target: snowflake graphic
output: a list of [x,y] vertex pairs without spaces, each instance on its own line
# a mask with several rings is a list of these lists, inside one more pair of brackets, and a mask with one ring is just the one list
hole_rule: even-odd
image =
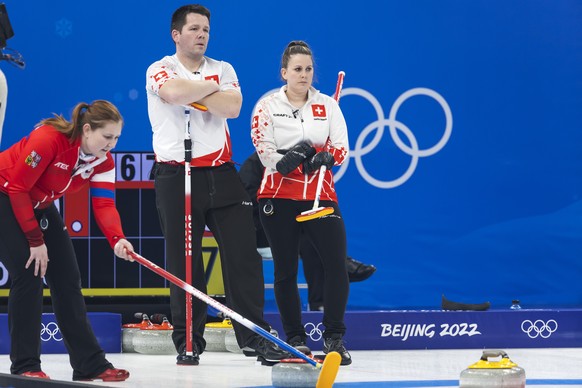
[[57,34],[64,38],[72,34],[72,22],[65,18],[63,18],[58,21],[57,21],[55,25],[56,31]]

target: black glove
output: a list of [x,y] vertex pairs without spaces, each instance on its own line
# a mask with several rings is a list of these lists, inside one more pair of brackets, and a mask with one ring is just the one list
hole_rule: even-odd
[[303,162],[303,170],[305,174],[310,174],[318,169],[322,166],[325,165],[328,170],[334,166],[335,160],[332,154],[326,151],[323,151],[316,154],[312,157],[308,159]]
[[285,176],[294,170],[305,160],[314,156],[316,152],[315,148],[310,145],[306,142],[301,142],[293,147],[288,151],[285,154],[281,160],[276,164],[276,168],[278,172]]

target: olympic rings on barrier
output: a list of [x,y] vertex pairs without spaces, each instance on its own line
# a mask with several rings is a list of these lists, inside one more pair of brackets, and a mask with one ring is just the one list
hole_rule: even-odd
[[50,322],[45,325],[43,322],[40,334],[41,340],[45,342],[50,341],[52,338],[56,341],[62,341],[63,339],[62,335],[58,326],[56,322]]
[[318,341],[322,339],[323,331],[322,333],[321,327],[322,323],[321,322],[316,325],[313,323],[309,322],[304,325],[305,331],[308,337],[313,341]]
[[[383,189],[388,189],[397,187],[405,183],[413,174],[417,167],[419,158],[433,155],[440,151],[447,143],[452,133],[453,121],[452,111],[446,100],[438,93],[432,89],[419,87],[408,90],[401,94],[392,105],[388,119],[385,118],[383,108],[374,95],[364,89],[354,87],[342,89],[341,98],[351,95],[359,96],[369,101],[375,111],[377,119],[369,124],[359,133],[353,150],[350,150],[349,156],[334,174],[334,179],[336,183],[341,179],[349,166],[350,159],[354,158],[357,170],[362,178],[371,185]],[[396,116],[402,104],[412,97],[423,95],[434,99],[441,107],[445,116],[445,127],[442,136],[437,143],[427,149],[420,149],[414,133],[403,123],[397,120]],[[409,166],[400,177],[392,180],[381,180],[374,177],[369,173],[364,164],[363,157],[373,151],[379,144],[384,134],[384,127],[388,127],[391,139],[400,150],[411,157]],[[375,131],[374,135],[369,144],[364,143],[371,131]],[[404,144],[397,131],[401,132],[408,140],[410,144]],[[276,92],[280,89],[273,89],[262,95],[259,100],[268,95]],[[351,133],[355,128],[349,127]]]
[[536,320],[534,323],[530,320],[524,320],[521,325],[521,330],[525,333],[531,338],[537,338],[538,336],[542,338],[549,338],[558,328],[558,324],[556,320],[551,319],[546,322],[542,320]]

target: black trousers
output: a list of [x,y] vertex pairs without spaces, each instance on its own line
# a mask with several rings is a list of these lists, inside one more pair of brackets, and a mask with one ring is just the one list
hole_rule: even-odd
[[[261,221],[266,233],[273,255],[275,275],[274,286],[276,299],[284,329],[288,339],[297,335],[305,336],[305,331],[301,319],[301,303],[297,283],[299,248],[302,233],[311,241],[322,262],[324,271],[323,298],[324,305],[323,322],[325,326],[324,338],[337,333],[344,335],[346,330],[344,318],[349,292],[349,281],[345,263],[346,253],[346,235],[344,223],[338,205],[332,201],[321,201],[320,206],[334,208],[334,213],[328,216],[303,222],[297,222],[295,217],[304,211],[310,210],[313,204],[311,201],[297,201],[286,199],[260,199],[259,204]],[[268,200],[273,206],[273,214],[267,215],[263,209]]]
[[[45,278],[50,289],[53,309],[60,330],[69,354],[74,378],[93,377],[113,366],[106,360],[104,352],[98,343],[88,320],[86,307],[81,290],[81,278],[71,239],[55,206],[51,205],[48,209],[34,211],[38,220],[43,214],[47,218],[49,226],[43,233],[48,252],[49,262]],[[29,245],[15,217],[8,197],[0,192],[0,258],[8,270],[11,281],[8,309],[8,321],[11,340],[11,373],[18,374],[28,371],[37,371],[41,369],[40,362],[41,341],[40,337],[43,300],[43,279],[34,275],[34,263],[26,270],[25,265],[30,255]]]
[[[269,332],[271,326],[263,320],[264,298],[264,283],[262,261],[256,249],[256,240],[252,215],[252,204],[241,182],[235,167],[231,163],[217,167],[191,168],[192,246],[192,272],[193,286],[206,294],[206,285],[202,257],[202,239],[206,224],[218,242],[226,297],[226,304],[235,311]],[[184,280],[185,276],[185,205],[184,166],[157,163],[154,170],[156,201],[161,227],[166,243],[166,265],[169,272]],[[173,340],[177,350],[185,341],[185,324],[186,320],[185,301],[185,292],[175,285],[170,286],[170,302],[174,329]],[[192,301],[193,317],[193,338],[199,352],[203,352],[205,345],[203,336],[207,315],[206,304],[193,297]],[[237,341],[240,347],[246,346],[255,334],[237,322],[233,322]]]
[[320,307],[323,307],[324,293],[324,271],[323,266],[318,254],[317,250],[309,238],[304,232],[301,235],[299,251],[303,266],[303,271],[308,287],[308,303],[310,310],[319,310]]

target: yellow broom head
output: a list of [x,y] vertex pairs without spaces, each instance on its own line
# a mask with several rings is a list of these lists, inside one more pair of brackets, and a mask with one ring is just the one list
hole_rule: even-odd
[[302,222],[322,217],[333,213],[334,209],[331,207],[320,207],[318,208],[309,210],[309,211],[302,212],[300,215],[296,216],[296,221],[298,222]]
[[208,108],[204,105],[194,102],[190,103],[189,105],[192,107],[198,110],[206,112],[207,110],[208,112]]
[[316,388],[332,388],[334,382],[338,372],[340,366],[341,360],[341,354],[332,351],[327,354],[324,361],[318,380],[316,384]]

